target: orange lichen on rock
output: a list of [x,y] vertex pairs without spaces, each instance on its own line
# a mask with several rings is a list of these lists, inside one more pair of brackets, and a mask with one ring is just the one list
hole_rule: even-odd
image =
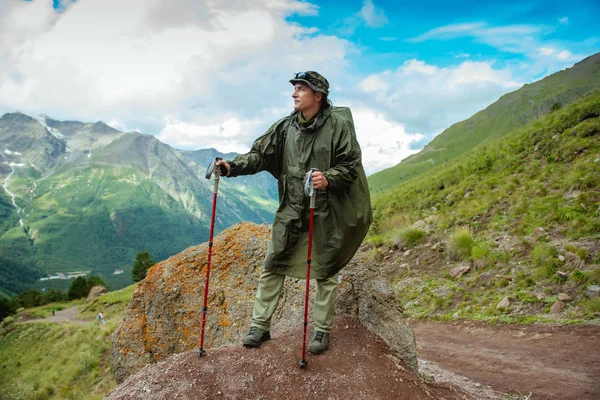
[[[115,332],[113,339],[115,367],[115,375],[118,380],[138,369],[137,365],[155,361],[175,352],[187,351],[196,347],[200,335],[204,292],[206,281],[208,246],[204,243],[190,248],[153,266],[136,290],[121,324]],[[205,333],[205,343],[214,346],[229,343],[237,337],[240,327],[249,323],[253,298],[247,294],[254,290],[270,237],[270,226],[251,223],[241,223],[226,230],[216,237],[212,248],[207,317]]]

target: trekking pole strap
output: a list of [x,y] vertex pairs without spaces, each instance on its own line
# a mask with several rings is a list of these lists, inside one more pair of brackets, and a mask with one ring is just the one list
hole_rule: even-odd
[[304,192],[306,196],[310,198],[310,208],[314,209],[315,207],[315,194],[314,183],[312,177],[313,172],[318,170],[315,168],[311,168],[305,177],[304,182]]

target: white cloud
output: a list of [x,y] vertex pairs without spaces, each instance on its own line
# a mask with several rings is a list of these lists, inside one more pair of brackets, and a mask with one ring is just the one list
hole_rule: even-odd
[[364,79],[359,83],[361,88],[365,93],[369,93],[383,91],[387,91],[388,87],[386,83],[377,75],[373,75]]
[[534,37],[542,32],[544,28],[540,26],[532,25],[521,25],[489,26],[483,22],[470,23],[453,24],[436,28],[414,38],[409,39],[406,41],[417,43],[433,40],[449,40],[461,37],[471,37],[477,42],[489,45],[499,49],[505,52],[515,53],[524,52],[531,47],[531,43],[535,42]]
[[428,75],[433,75],[437,70],[436,66],[428,65],[422,61],[417,60],[409,60],[405,62],[402,68],[402,73],[405,75],[409,75],[414,72],[420,73]]
[[398,164],[401,160],[418,151],[410,148],[411,144],[422,139],[423,135],[416,133],[411,134],[407,133],[404,125],[392,121],[386,120],[382,114],[368,108],[357,106],[353,108],[353,117],[357,134],[357,139],[361,147],[363,164],[368,175],[378,171]]
[[375,28],[383,26],[387,24],[388,20],[383,10],[376,8],[372,1],[373,0],[366,0],[363,2],[363,6],[360,11],[360,15],[363,20],[368,27]]
[[542,47],[539,49],[540,53],[541,54],[547,56],[554,54],[556,51],[555,49],[547,47]]
[[442,130],[486,107],[508,91],[516,89],[523,84],[514,78],[510,69],[496,69],[492,62],[478,62],[466,61],[454,66],[442,68],[417,60],[409,60],[395,70],[390,70],[377,74],[373,74],[362,80],[358,86],[362,92],[350,94],[352,101],[376,109],[389,121],[401,122],[408,132],[421,132],[429,136]]
[[[529,77],[538,77],[567,67],[574,62],[585,57],[581,54],[574,54],[563,48],[565,43],[560,44],[550,41],[544,40],[544,36],[553,32],[555,28],[543,25],[518,25],[490,26],[484,22],[453,24],[433,29],[406,41],[410,42],[419,43],[431,40],[449,40],[463,37],[472,38],[474,42],[488,45],[501,52],[521,55],[529,59]],[[560,18],[561,23],[568,23],[568,17]]]
[[175,117],[167,116],[165,119],[165,127],[156,137],[163,142],[179,148],[194,150],[202,148],[216,148],[222,152],[233,152],[244,153],[249,151],[252,140],[256,137],[255,132],[259,129],[264,128],[262,120],[241,120],[235,116],[231,116],[226,119],[220,117],[218,121],[214,121],[206,120],[204,124],[181,121]]
[[453,24],[433,29],[421,35],[411,39],[408,39],[409,42],[423,42],[429,40],[442,39],[440,40],[451,39],[473,33],[484,28],[486,24],[480,23],[464,23],[460,24]]
[[565,51],[562,51],[557,54],[557,58],[561,60],[568,60],[573,58],[573,55],[567,50],[563,50]]
[[578,61],[584,58],[584,55],[573,54],[568,50],[561,50],[551,47],[540,47],[538,50],[541,57],[538,61],[543,60],[548,60],[548,59],[557,61],[560,63],[566,62],[570,63]]
[[4,64],[3,60],[7,57],[12,47],[22,46],[42,34],[52,29],[59,16],[54,10],[51,2],[43,1],[30,2],[18,1],[4,1],[0,3],[0,56],[0,65]]
[[[119,121],[117,126],[137,128],[146,133],[159,133],[164,127],[165,115],[202,126],[207,118],[226,120],[232,112],[241,120],[271,116],[263,110],[291,103],[287,82],[292,73],[301,70],[314,69],[331,78],[341,74],[346,64],[345,56],[353,47],[345,40],[320,34],[317,30],[289,23],[285,18],[292,13],[314,15],[319,9],[308,2],[289,0],[219,1],[176,0],[178,7],[160,0],[131,0],[124,3],[117,0],[77,1],[58,14],[47,1],[19,2],[9,6],[2,2],[0,10],[0,113],[18,110],[31,114],[43,113],[59,119]],[[306,48],[320,48],[320,52],[307,52]]]
[[565,25],[569,23],[569,18],[567,17],[563,17],[558,20],[558,21],[561,25]]

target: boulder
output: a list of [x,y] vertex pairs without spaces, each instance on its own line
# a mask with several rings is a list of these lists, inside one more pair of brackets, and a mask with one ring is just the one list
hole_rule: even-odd
[[563,311],[565,307],[565,303],[563,301],[559,300],[557,300],[552,306],[550,312],[552,314],[558,314]]
[[497,304],[497,308],[509,308],[511,304],[510,301],[509,297],[505,297]]
[[449,274],[450,274],[452,278],[457,279],[459,278],[466,273],[471,269],[470,265],[467,263],[463,263],[458,266],[452,269]]
[[563,301],[567,301],[572,300],[571,296],[565,293],[559,293],[558,296],[558,300]]
[[586,290],[586,295],[591,298],[596,298],[600,297],[600,286],[594,285],[590,286],[588,286]]
[[87,302],[91,301],[100,296],[108,292],[108,289],[103,286],[99,285],[91,288],[88,295],[86,299]]
[[[201,330],[203,299],[207,262],[207,243],[190,248],[152,267],[143,281],[138,285],[119,325],[112,336],[112,352],[115,377],[118,383],[145,366],[163,360],[170,355],[198,349]],[[214,239],[212,254],[204,348],[208,349],[239,343],[249,327],[256,289],[263,262],[271,237],[270,226],[244,222],[229,228]],[[405,320],[400,301],[368,252],[359,252],[341,274],[335,313],[349,315],[383,339],[394,353],[409,368],[417,372],[417,362],[414,332]],[[271,332],[273,337],[303,323],[305,280],[287,278],[280,301],[272,322]],[[312,306],[317,286],[313,280],[310,291]],[[312,307],[308,311],[312,316]]]

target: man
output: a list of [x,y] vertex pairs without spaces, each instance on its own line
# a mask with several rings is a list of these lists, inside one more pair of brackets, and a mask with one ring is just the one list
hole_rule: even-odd
[[305,175],[313,168],[312,178],[316,195],[315,204],[311,278],[317,279],[317,290],[313,315],[315,331],[307,349],[313,354],[321,354],[328,348],[329,334],[332,327],[339,272],[351,260],[365,236],[372,220],[369,192],[350,110],[343,107],[333,107],[328,100],[329,82],[315,71],[296,73],[290,81],[294,86],[294,112],[277,122],[262,136],[255,141],[249,153],[237,156],[233,161],[219,161],[217,165],[225,167],[228,178],[267,170],[278,180],[279,204],[273,225],[271,244],[264,262],[264,269],[261,275],[256,296],[250,330],[241,342],[248,347],[257,347],[270,338],[270,323],[283,287],[285,276],[306,278],[306,269],[309,219],[309,199],[304,195],[303,186]]

